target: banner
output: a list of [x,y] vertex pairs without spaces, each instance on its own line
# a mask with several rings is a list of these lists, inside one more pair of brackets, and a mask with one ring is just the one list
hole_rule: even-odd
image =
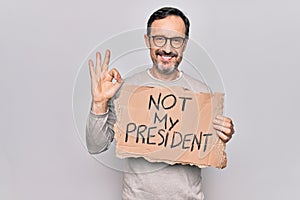
[[124,84],[118,97],[114,101],[114,103],[117,120],[114,126],[116,145],[116,155],[121,158],[132,157],[142,157],[151,162],[164,162],[170,164],[186,164],[195,165],[201,168],[211,166],[218,168],[224,168],[227,162],[225,150],[225,145],[218,137],[216,131],[213,127],[212,122],[216,115],[222,114],[224,94],[220,93],[195,93],[185,88],[176,86],[170,87],[161,87],[137,86]]

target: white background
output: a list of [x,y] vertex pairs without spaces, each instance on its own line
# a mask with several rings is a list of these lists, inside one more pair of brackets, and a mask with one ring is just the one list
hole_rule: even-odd
[[226,92],[226,114],[233,118],[236,126],[236,134],[227,147],[228,159],[228,167],[222,170],[212,168],[203,170],[203,186],[208,200],[298,199],[299,180],[300,176],[299,145],[299,89],[300,17],[299,10],[300,4],[296,1],[257,0],[163,1],[142,1],[138,0],[124,1],[76,1],[30,0],[26,1],[2,0],[0,4],[0,94],[0,200],[10,200],[55,199],[59,200],[100,199],[120,199],[122,174],[99,163],[87,153],[78,136],[72,114],[72,96],[73,86],[79,66],[88,54],[96,45],[110,37],[123,31],[144,27],[149,16],[154,10],[167,5],[175,6],[183,10],[191,21],[191,38],[204,46],[216,64],[222,76]]

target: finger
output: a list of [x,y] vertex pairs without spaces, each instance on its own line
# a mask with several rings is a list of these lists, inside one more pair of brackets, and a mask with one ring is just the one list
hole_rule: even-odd
[[109,80],[112,81],[114,79],[118,82],[122,81],[121,75],[120,75],[119,71],[115,68],[114,68],[110,70],[109,73],[111,79]]
[[216,117],[217,119],[231,123],[232,123],[232,120],[229,118],[225,116],[221,115],[217,115]]
[[112,89],[113,89],[114,94],[118,91],[124,82],[125,81],[121,80],[119,81],[114,83],[114,85]]
[[96,75],[99,77],[101,70],[101,56],[100,52],[96,52]]
[[217,131],[217,134],[221,140],[225,143],[227,143],[231,138],[231,136],[228,136],[223,133],[219,131]]
[[91,61],[90,59],[88,63],[89,65],[89,69],[91,80],[93,80],[95,75],[94,66],[92,59]]
[[102,71],[108,71],[108,67],[110,59],[110,50],[106,50],[105,57],[102,67]]
[[233,126],[233,124],[229,122],[217,119],[216,117],[213,121],[214,124],[222,126],[229,128],[232,128]]
[[231,136],[232,134],[232,130],[233,129],[229,128],[219,125],[214,124],[213,126],[217,131],[221,131],[223,133],[228,136]]

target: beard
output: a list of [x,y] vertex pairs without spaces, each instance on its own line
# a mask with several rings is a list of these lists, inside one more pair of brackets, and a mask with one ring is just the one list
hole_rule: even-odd
[[156,63],[154,65],[158,71],[162,74],[167,75],[171,74],[178,69],[178,67],[179,63],[178,62],[174,63],[171,67],[170,65],[168,68],[165,67],[163,63],[162,64]]
[[[161,74],[168,75],[173,73],[177,70],[181,60],[181,58],[180,57],[177,61],[178,55],[178,54],[173,52],[167,53],[163,51],[158,50],[155,52],[156,58],[156,60],[152,60],[155,62],[153,62],[155,67]],[[158,61],[158,56],[171,56],[173,60],[173,56],[176,59],[174,63],[170,66],[167,67],[165,66],[169,64],[168,61]],[[170,60],[169,62],[171,62]]]

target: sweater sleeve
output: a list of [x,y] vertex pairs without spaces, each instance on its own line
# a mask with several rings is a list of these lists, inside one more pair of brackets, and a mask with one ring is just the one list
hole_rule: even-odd
[[114,135],[113,127],[116,120],[116,116],[114,110],[113,104],[110,100],[108,107],[108,111],[107,112],[103,114],[97,115],[91,112],[89,114],[86,126],[86,142],[88,150],[90,154],[95,154],[100,153],[106,151],[109,147],[112,141],[113,141]]

